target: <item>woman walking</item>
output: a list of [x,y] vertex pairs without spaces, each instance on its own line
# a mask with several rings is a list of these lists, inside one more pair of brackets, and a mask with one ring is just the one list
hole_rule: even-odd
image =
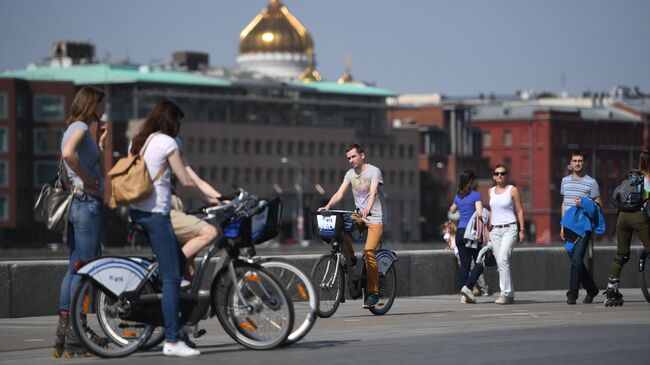
[[459,287],[467,282],[471,266],[471,261],[477,257],[478,249],[466,247],[464,236],[469,220],[475,211],[480,218],[483,209],[481,194],[475,190],[477,178],[476,174],[470,170],[465,170],[459,177],[459,183],[458,190],[450,209],[451,214],[459,211],[460,215],[460,219],[457,226],[455,241],[460,262],[459,279]]
[[[490,199],[489,204],[491,211],[489,229],[490,245],[496,260],[499,274],[499,281],[501,293],[494,303],[499,304],[514,304],[514,289],[510,269],[510,260],[515,243],[524,241],[525,237],[524,226],[524,217],[520,194],[517,188],[512,185],[507,184],[507,177],[508,171],[506,165],[498,164],[493,171],[493,179],[497,184],[489,190]],[[468,302],[474,300],[471,290],[475,283],[475,279],[483,270],[483,264],[477,263],[465,287],[461,288],[461,293],[466,297]]]
[[[69,211],[68,241],[69,251],[69,264],[60,288],[59,319],[53,351],[53,357],[60,357],[63,353],[67,357],[86,352],[78,341],[69,322],[70,302],[81,277],[72,273],[76,262],[89,260],[100,255],[101,246],[104,176],[102,158],[107,132],[100,119],[104,111],[104,93],[91,87],[84,87],[76,93],[72,103],[70,116],[66,122],[67,126],[62,139],[61,148],[63,162],[70,181],[73,196]],[[93,122],[98,122],[97,141],[93,138],[89,131]],[[94,340],[101,341],[95,334]]]
[[155,187],[148,197],[131,205],[130,215],[133,221],[143,227],[148,233],[152,247],[158,261],[163,283],[163,289],[161,305],[165,324],[165,341],[163,348],[163,355],[186,357],[199,355],[200,352],[189,347],[181,338],[179,326],[179,291],[181,276],[185,269],[186,260],[177,242],[170,218],[171,202],[171,171],[183,187],[194,187],[194,182],[186,170],[179,151],[179,147],[175,139],[179,132],[181,119],[184,115],[180,108],[170,101],[162,101],[154,109],[145,122],[140,132],[133,140],[130,153],[142,155]]

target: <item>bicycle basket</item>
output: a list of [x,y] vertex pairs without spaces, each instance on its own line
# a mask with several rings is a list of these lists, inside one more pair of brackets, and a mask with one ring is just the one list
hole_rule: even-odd
[[227,223],[224,228],[224,235],[235,247],[242,248],[263,243],[275,237],[279,234],[279,221],[281,214],[281,200],[277,197],[271,201],[263,200],[261,202],[252,214],[236,218]]
[[325,211],[321,212],[311,212],[312,224],[312,230],[314,235],[326,242],[337,241],[342,241],[345,233],[345,223],[344,225],[345,216],[350,214],[339,212],[332,212]]

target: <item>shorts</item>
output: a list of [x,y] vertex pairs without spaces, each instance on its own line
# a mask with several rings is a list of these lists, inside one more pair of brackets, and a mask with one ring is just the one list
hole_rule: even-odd
[[185,214],[183,204],[179,197],[175,195],[172,195],[172,208],[170,212],[170,216],[174,232],[175,235],[181,246],[182,246],[190,240],[199,235],[199,233],[208,223],[203,220],[196,217],[196,216]]

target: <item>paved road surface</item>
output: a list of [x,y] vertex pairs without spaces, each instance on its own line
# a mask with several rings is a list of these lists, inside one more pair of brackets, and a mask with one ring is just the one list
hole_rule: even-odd
[[376,317],[363,310],[359,301],[348,301],[331,319],[320,319],[313,330],[303,341],[288,348],[271,351],[257,351],[247,350],[236,344],[220,329],[216,318],[204,323],[209,334],[197,340],[202,356],[187,360],[164,358],[158,349],[137,354],[125,359],[106,360],[95,358],[71,359],[55,359],[50,356],[50,345],[56,322],[55,316],[14,319],[0,319],[0,364],[60,364],[64,363],[85,364],[161,364],[182,362],[204,364],[262,364],[266,365],[295,364],[385,364],[396,365],[419,364],[515,364],[523,365],[542,364],[650,364],[650,304],[645,301],[639,289],[624,289],[626,305],[616,308],[604,308],[601,295],[597,297],[598,303],[568,306],[563,291],[518,292],[515,305],[499,306],[493,303],[495,297],[478,298],[480,304],[468,305],[459,303],[459,297],[450,295],[406,298],[398,298],[389,315]]

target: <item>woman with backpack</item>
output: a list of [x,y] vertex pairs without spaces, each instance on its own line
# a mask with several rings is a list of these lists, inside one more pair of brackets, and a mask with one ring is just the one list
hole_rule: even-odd
[[[61,148],[62,158],[68,177],[73,196],[68,213],[67,241],[69,248],[69,264],[61,284],[59,310],[59,318],[53,350],[53,357],[69,356],[87,352],[76,338],[69,320],[70,303],[80,279],[78,275],[72,273],[77,262],[86,261],[100,255],[101,247],[104,176],[102,157],[107,131],[100,121],[104,111],[104,93],[92,87],[83,87],[76,93],[71,106],[70,115],[66,122],[67,126],[62,139]],[[95,121],[98,125],[96,139],[90,134],[90,127]]]
[[[641,187],[642,201],[635,207],[630,207],[630,209],[619,209],[616,228],[617,240],[617,253],[609,273],[609,282],[605,294],[605,306],[619,306],[623,304],[623,297],[618,290],[620,283],[620,273],[624,265],[630,258],[630,245],[634,231],[638,234],[639,238],[643,244],[646,253],[650,253],[650,232],[649,225],[650,219],[646,202],[650,196],[650,153],[647,149],[640,153],[639,160],[638,171],[632,171],[625,176],[637,175],[635,185]],[[619,197],[625,200],[631,201],[626,197]],[[638,175],[643,175],[643,180],[641,184],[641,176]]]
[[183,341],[179,326],[179,292],[181,276],[185,269],[186,260],[177,242],[170,218],[171,202],[171,173],[175,175],[179,184],[186,188],[194,187],[194,182],[186,170],[179,151],[179,147],[175,139],[179,132],[181,121],[184,115],[181,109],[170,101],[162,101],[154,109],[144,123],[140,131],[133,139],[130,151],[132,155],[140,154],[144,160],[148,172],[153,182],[153,189],[147,197],[130,205],[130,215],[133,221],[143,227],[147,232],[154,252],[158,261],[163,283],[163,289],[161,305],[165,324],[165,341],[163,348],[163,355],[186,357],[199,355],[200,352],[191,348]]

